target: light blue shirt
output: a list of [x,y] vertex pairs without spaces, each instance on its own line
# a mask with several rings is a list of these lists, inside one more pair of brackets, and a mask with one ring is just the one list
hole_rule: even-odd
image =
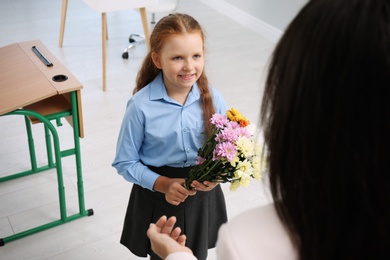
[[[138,92],[128,101],[126,110],[119,134],[117,144],[116,155],[112,165],[126,180],[152,190],[155,181],[160,175],[150,170],[146,165],[158,167],[162,166],[181,167],[186,167],[194,165],[197,158],[197,151],[202,145],[205,137],[204,132],[204,122],[199,89],[196,82],[190,92],[184,105],[177,102],[168,96],[162,78],[162,74],[159,74],[152,82]],[[217,90],[210,87],[216,112],[225,115],[227,108],[225,102],[221,94]]]

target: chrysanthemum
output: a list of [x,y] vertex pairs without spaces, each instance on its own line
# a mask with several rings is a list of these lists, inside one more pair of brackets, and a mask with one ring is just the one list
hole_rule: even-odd
[[213,114],[211,119],[210,120],[211,124],[215,125],[217,128],[221,128],[221,129],[225,127],[228,122],[228,121],[227,117],[217,113]]
[[236,155],[231,161],[230,159],[230,164],[232,167],[236,167],[237,164],[240,160],[238,156],[240,154],[236,153]]
[[242,153],[244,157],[250,157],[254,155],[254,146],[252,140],[242,136],[240,136],[237,140],[236,144],[238,149]]
[[250,183],[250,179],[251,179],[250,175],[249,175],[244,172],[240,170],[236,170],[234,174],[236,179],[240,179],[239,180],[240,185],[244,187],[248,187]]
[[215,140],[218,142],[235,142],[238,138],[240,135],[240,131],[239,131],[236,129],[228,127],[227,127],[223,129],[222,129],[218,135],[217,133]]
[[229,188],[230,191],[236,191],[240,186],[241,185],[239,180],[234,180],[236,181],[232,181]]
[[236,165],[236,169],[241,171],[242,172],[248,174],[246,175],[251,175],[252,173],[252,163],[246,159],[245,160],[238,162],[237,167]]
[[217,144],[214,151],[214,155],[213,160],[218,160],[222,158],[223,157],[230,161],[235,157],[237,152],[236,147],[233,143],[229,142],[223,142]]
[[241,176],[240,183],[243,187],[247,188],[249,186],[251,177],[249,176],[251,175],[247,175],[245,173],[242,177]]
[[199,155],[196,161],[196,165],[199,165],[206,161],[206,159],[200,156]]
[[229,110],[228,110],[226,114],[229,119],[229,120],[237,122],[243,127],[245,127],[249,125],[250,124],[249,120],[246,119],[237,109],[233,108]]

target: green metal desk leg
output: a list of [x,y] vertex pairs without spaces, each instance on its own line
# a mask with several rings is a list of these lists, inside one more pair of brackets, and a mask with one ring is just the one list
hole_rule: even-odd
[[[20,109],[9,113],[8,115],[21,115],[34,117],[40,120],[45,125],[46,140],[46,144],[51,147],[50,142],[50,133],[52,134],[54,146],[55,164],[54,164],[57,171],[57,177],[61,219],[16,234],[0,239],[0,246],[3,246],[4,244],[29,235],[54,227],[79,218],[93,215],[93,209],[85,210],[83,183],[82,176],[81,157],[79,137],[79,131],[78,112],[76,91],[71,93],[72,109],[71,107],[72,112],[74,137],[74,145],[75,143],[74,154],[76,159],[78,190],[79,208],[80,212],[71,216],[67,216],[66,210],[65,189],[63,179],[61,158],[73,154],[71,149],[67,151],[61,152],[58,134],[55,128],[50,121],[50,120],[39,114],[33,111]],[[32,137],[31,124],[30,126],[30,131],[28,125],[27,128],[29,138]],[[48,151],[51,155],[51,148],[47,148]],[[50,165],[50,158],[49,163]]]
[[27,116],[24,116],[25,120],[26,130],[28,138],[28,144],[30,156],[31,169],[33,173],[34,172],[37,171],[37,166],[35,150],[34,142],[32,132],[31,123]]
[[85,210],[84,190],[83,185],[82,171],[81,156],[80,146],[79,133],[79,126],[78,105],[76,93],[75,91],[71,93],[72,114],[73,126],[74,135],[75,155],[77,171],[77,182],[78,192],[79,206],[79,210],[80,214],[85,215],[89,215],[92,213],[90,212]]

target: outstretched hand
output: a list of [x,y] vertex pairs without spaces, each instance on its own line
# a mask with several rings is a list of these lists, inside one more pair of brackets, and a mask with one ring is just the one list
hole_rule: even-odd
[[174,228],[176,221],[176,217],[172,216],[168,220],[166,216],[162,216],[155,224],[151,223],[149,228],[147,231],[147,235],[150,240],[152,249],[157,255],[163,259],[165,259],[169,254],[177,252],[186,252],[193,253],[188,247],[185,247],[186,237],[184,234],[180,236],[181,230],[179,227]]

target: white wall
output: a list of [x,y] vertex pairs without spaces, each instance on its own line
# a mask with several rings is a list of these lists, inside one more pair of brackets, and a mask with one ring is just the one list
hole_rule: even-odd
[[309,0],[228,0],[202,0],[202,2],[221,12],[244,25],[262,34],[272,41],[277,41],[287,26],[299,11]]

